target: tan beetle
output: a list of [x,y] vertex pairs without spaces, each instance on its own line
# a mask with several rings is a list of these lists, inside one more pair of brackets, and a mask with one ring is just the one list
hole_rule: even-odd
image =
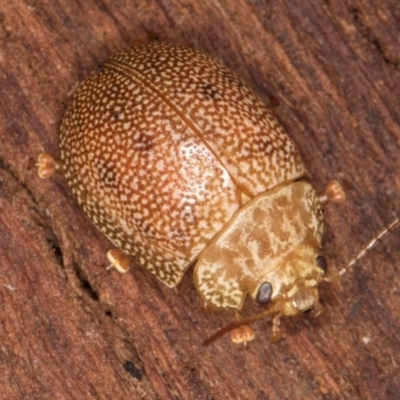
[[[321,311],[318,287],[326,272],[326,262],[319,254],[323,229],[321,203],[343,201],[345,196],[339,184],[333,181],[319,197],[308,180],[308,175],[297,148],[259,97],[226,68],[208,56],[187,48],[156,42],[135,46],[112,57],[96,72],[92,73],[77,89],[62,121],[60,140],[62,169],[66,179],[81,206],[93,222],[118,247],[107,254],[120,273],[128,271],[130,255],[169,287],[176,286],[189,266],[195,263],[194,276],[195,285],[205,304],[211,308],[241,310],[247,293],[258,303],[269,308],[263,314],[273,314],[272,340],[280,337],[279,323],[281,315],[291,316],[312,309],[316,315]],[[215,337],[235,328],[232,338],[236,342],[246,342],[253,339],[255,333],[246,325],[260,316],[236,322],[217,333]],[[42,154],[38,160],[39,176],[46,178],[52,175],[58,165],[48,154]]]

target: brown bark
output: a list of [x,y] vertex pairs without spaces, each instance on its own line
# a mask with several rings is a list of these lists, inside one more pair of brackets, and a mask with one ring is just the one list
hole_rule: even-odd
[[274,346],[268,342],[269,321],[258,322],[256,341],[245,349],[234,346],[226,336],[208,347],[201,347],[202,340],[230,321],[231,314],[209,315],[203,312],[189,271],[177,290],[171,290],[137,267],[125,276],[106,270],[105,252],[111,246],[79,210],[61,175],[47,181],[38,180],[34,166],[36,157],[43,150],[58,156],[58,128],[65,106],[76,84],[103,60],[136,39],[156,35],[160,40],[189,45],[220,58],[269,101],[274,100],[278,117],[299,148],[318,188],[334,177],[345,184],[348,200],[342,205],[329,207],[325,214],[326,227],[324,251],[331,273],[351,259],[362,246],[400,211],[400,3],[396,0],[367,0],[185,1],[174,0],[132,1],[93,0],[23,1],[0,2],[0,231],[1,399],[125,399],[129,398],[226,399],[338,398],[393,399],[400,390],[400,299],[398,281],[400,264],[399,229],[374,248],[340,283],[322,286],[322,301],[328,313],[316,320],[303,317],[282,320],[284,338]]

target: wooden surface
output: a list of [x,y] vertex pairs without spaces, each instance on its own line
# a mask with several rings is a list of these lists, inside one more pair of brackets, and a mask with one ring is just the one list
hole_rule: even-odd
[[[400,3],[396,0],[281,0],[267,1],[91,0],[21,1],[13,0],[0,2],[0,374],[1,399],[395,399],[400,391],[400,258],[399,249],[400,230],[386,238],[337,284],[323,284],[321,297],[327,313],[316,321],[303,316],[282,321],[283,339],[273,346],[269,342],[269,320],[256,323],[257,339],[246,348],[234,347],[228,336],[205,348],[201,341],[232,320],[230,314],[209,315],[201,310],[190,272],[175,291],[165,287],[146,272],[136,268],[124,277],[106,267],[105,251],[111,247],[78,208],[61,175],[44,182],[37,178],[34,164],[38,153],[44,150],[58,156],[58,128],[66,105],[77,82],[114,52],[124,48],[134,40],[157,36],[159,40],[189,45],[219,58],[272,103],[281,123],[298,145],[318,189],[334,176],[346,185],[347,203],[326,209],[324,251],[331,274],[352,258],[359,249],[400,211]],[[250,304],[248,313],[257,310]]]

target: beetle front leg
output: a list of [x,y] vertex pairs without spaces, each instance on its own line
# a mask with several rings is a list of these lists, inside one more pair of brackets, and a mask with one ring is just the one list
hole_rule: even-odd
[[231,339],[233,343],[238,344],[242,344],[246,346],[248,342],[252,341],[255,337],[255,333],[253,329],[248,325],[242,325],[237,328],[233,329],[231,332]]
[[280,319],[282,315],[281,313],[277,313],[272,320],[272,325],[270,341],[272,343],[279,341],[282,336],[282,334],[280,328]]
[[[233,343],[238,344],[242,344],[246,346],[248,342],[252,341],[255,337],[255,333],[253,329],[248,325],[244,324],[239,326],[231,331],[231,339]],[[243,318],[240,312],[236,310],[234,318],[234,322],[240,322]]]
[[109,267],[114,267],[117,271],[121,273],[125,273],[129,270],[131,261],[130,257],[124,253],[119,249],[115,248],[110,250],[107,253],[107,257],[111,264]]
[[313,318],[315,318],[319,317],[324,314],[324,308],[319,302],[315,304],[312,310],[311,309],[312,314],[311,314]]
[[338,181],[334,180],[333,180],[327,183],[327,185],[322,193],[318,194],[319,200],[322,205],[326,205],[328,203],[334,203],[338,204],[344,202],[346,198],[346,196],[344,190],[342,186]]

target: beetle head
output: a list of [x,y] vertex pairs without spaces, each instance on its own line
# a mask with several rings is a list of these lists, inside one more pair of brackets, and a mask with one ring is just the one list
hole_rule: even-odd
[[323,257],[318,254],[318,245],[311,241],[300,244],[289,254],[284,258],[278,262],[275,268],[268,270],[268,273],[259,280],[260,284],[253,292],[250,292],[251,296],[257,303],[263,306],[273,304],[278,313],[287,316],[293,316],[306,311],[313,310],[313,313],[320,313],[322,308],[319,302],[319,292],[318,287],[326,272],[326,263]]
[[[329,277],[323,277],[326,272],[326,263],[322,256],[316,255],[315,262],[321,272],[319,277],[313,285],[313,278],[297,282],[291,289],[287,290],[285,294],[282,290],[279,296],[273,301],[273,290],[272,285],[268,282],[264,282],[259,285],[257,293],[253,297],[261,304],[272,303],[264,312],[233,322],[217,332],[206,340],[202,345],[208,345],[229,331],[237,330],[240,326],[245,326],[265,317],[270,315],[274,316],[272,320],[272,341],[279,339],[280,335],[279,327],[281,315],[292,316],[312,309],[314,316],[320,315],[322,311],[322,307],[319,301],[319,296],[318,285],[320,281],[333,282],[337,280],[356,264],[355,263],[364,256],[367,251],[374,247],[377,241],[381,239],[400,225],[400,217],[398,217],[386,227],[367,244],[344,268],[340,269],[338,273]],[[246,343],[249,339],[242,340],[236,337],[236,343]],[[254,339],[254,335],[250,335],[247,328],[246,333],[246,338]],[[313,254],[309,250],[298,254]]]

